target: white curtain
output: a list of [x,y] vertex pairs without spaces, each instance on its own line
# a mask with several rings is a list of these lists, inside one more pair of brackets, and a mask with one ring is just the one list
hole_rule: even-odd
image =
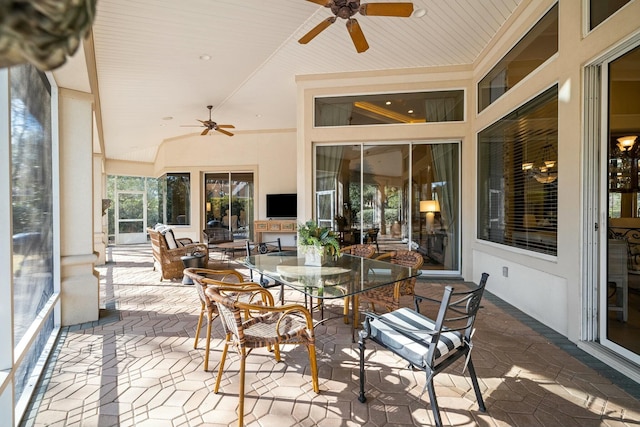
[[351,119],[351,115],[354,103],[348,102],[346,103],[336,103],[332,104],[316,103],[317,112],[315,126],[341,126],[350,125]]
[[434,180],[438,182],[443,182],[443,185],[439,187],[439,194],[442,224],[446,228],[448,237],[445,248],[444,265],[445,269],[458,270],[458,225],[459,221],[458,216],[458,202],[457,198],[458,188],[458,150],[456,144],[437,144],[432,146],[432,153],[434,169]]
[[452,97],[443,98],[429,99],[425,100],[426,122],[438,122],[451,121],[455,120],[455,113],[456,99]]

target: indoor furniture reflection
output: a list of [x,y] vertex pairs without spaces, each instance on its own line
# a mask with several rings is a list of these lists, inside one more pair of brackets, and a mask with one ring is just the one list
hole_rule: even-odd
[[[446,247],[448,243],[447,233],[442,223],[442,218],[440,212],[440,204],[438,200],[421,200],[419,206],[421,215],[419,233],[419,246],[415,249],[425,258],[425,262],[442,265],[445,261],[445,257]],[[423,227],[423,216],[425,225]]]

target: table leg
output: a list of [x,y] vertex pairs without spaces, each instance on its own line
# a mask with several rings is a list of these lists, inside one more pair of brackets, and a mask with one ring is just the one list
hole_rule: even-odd
[[358,299],[356,295],[354,295],[350,298],[351,302],[351,327],[352,343],[355,343],[355,334],[356,324],[355,326],[356,319],[355,310],[357,309],[356,305],[356,301],[358,301]]

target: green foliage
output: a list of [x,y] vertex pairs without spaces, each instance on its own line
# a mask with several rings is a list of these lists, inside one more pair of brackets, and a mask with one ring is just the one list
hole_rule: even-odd
[[362,223],[366,226],[372,225],[373,223],[374,210],[371,208],[364,208],[361,213]]
[[398,209],[396,208],[387,208],[384,210],[385,222],[388,223],[392,223],[397,220],[399,220]]
[[315,221],[311,220],[298,226],[298,245],[303,246],[313,246],[325,249],[325,253],[329,255],[334,255],[339,254],[340,248],[338,240],[335,233],[330,229],[326,227],[319,227]]

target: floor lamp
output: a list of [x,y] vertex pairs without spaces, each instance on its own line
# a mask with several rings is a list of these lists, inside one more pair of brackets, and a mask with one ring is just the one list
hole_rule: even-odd
[[436,200],[425,200],[420,202],[420,212],[426,213],[427,231],[428,233],[432,233],[434,230],[434,221],[435,213],[440,211],[439,202]]

